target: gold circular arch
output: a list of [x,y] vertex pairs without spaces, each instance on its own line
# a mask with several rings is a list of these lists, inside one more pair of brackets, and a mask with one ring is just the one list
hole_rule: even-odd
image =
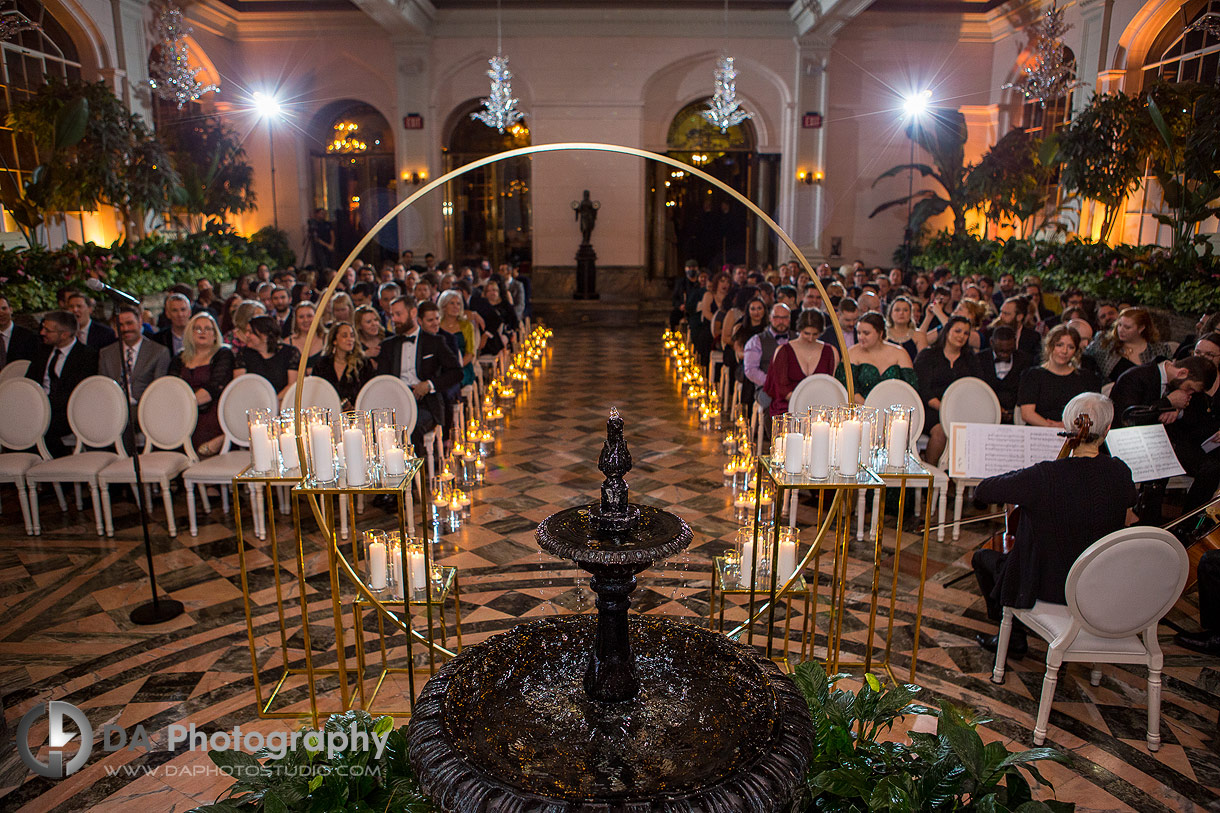
[[[373,239],[400,214],[427,194],[448,182],[478,168],[517,157],[554,152],[598,152],[632,156],[665,164],[682,170],[703,180],[735,199],[766,224],[789,249],[817,287],[825,303],[831,299],[811,264],[788,234],[763,210],[739,192],[706,172],[669,156],[636,148],[597,142],[557,142],[513,149],[481,158],[442,175],[424,185],[384,215],[354,247],[336,270],[346,269]],[[333,528],[327,528],[320,501],[311,495],[309,504],[320,528],[325,530],[339,562],[360,593],[395,625],[439,654],[450,655],[455,654],[425,638],[410,626],[409,619],[401,619],[372,594],[343,554]],[[792,576],[776,592],[777,598],[787,592],[821,546],[843,499],[843,491],[837,488],[825,519],[807,553]],[[847,359],[845,338],[835,310],[831,308],[828,314],[837,339],[843,365],[849,404],[854,402],[854,382],[850,363]],[[294,402],[295,430],[300,460],[306,459],[300,422],[304,384],[296,387]],[[317,303],[317,312],[324,313],[343,275],[336,272]],[[743,623],[728,633],[729,637],[738,637],[768,610],[771,602],[767,600]],[[303,382],[315,335],[311,329],[298,366],[298,382]]]

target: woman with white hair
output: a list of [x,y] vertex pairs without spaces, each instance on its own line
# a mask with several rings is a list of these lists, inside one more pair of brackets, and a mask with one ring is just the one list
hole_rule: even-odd
[[[1090,391],[1072,398],[1063,410],[1064,433],[1076,436],[1087,419],[1089,427],[1070,456],[983,480],[976,488],[976,498],[984,502],[1014,504],[1021,508],[1012,549],[1007,553],[981,549],[975,553],[971,563],[987,605],[988,617],[999,623],[1004,605],[1026,610],[1039,601],[1066,605],[1065,588],[1068,572],[1079,555],[1098,539],[1126,525],[1138,493],[1126,463],[1100,451],[1114,417],[1114,403],[1106,396]],[[1014,625],[1008,653],[1019,658],[1027,651],[1026,630],[1018,623]],[[979,644],[994,652],[998,636],[978,635]]]

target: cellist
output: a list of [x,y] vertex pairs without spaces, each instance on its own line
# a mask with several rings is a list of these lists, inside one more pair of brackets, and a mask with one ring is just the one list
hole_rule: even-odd
[[[1095,541],[1135,520],[1129,510],[1138,496],[1129,467],[1122,461],[1099,451],[1114,418],[1114,403],[1104,395],[1089,392],[1074,396],[1064,409],[1063,420],[1069,440],[1065,445],[1068,455],[1024,469],[984,479],[976,488],[976,499],[986,503],[1016,504],[1020,509],[1013,547],[1009,553],[980,549],[974,555],[971,563],[986,603],[989,618],[999,623],[1004,605],[1027,610],[1038,600],[1066,605],[1065,588],[1068,572],[1080,554]],[[1013,626],[1008,653],[1021,658],[1028,649],[1025,629],[1018,621]],[[981,647],[995,652],[998,636],[980,634],[976,637]]]

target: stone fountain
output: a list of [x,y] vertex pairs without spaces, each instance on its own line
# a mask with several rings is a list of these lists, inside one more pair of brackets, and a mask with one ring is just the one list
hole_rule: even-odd
[[802,788],[814,734],[805,702],[795,685],[770,660],[722,635],[694,626],[628,613],[636,574],[688,547],[693,536],[687,523],[668,511],[630,504],[624,475],[632,468],[621,417],[612,410],[598,468],[605,474],[600,502],[555,513],[541,523],[536,533],[541,548],[589,572],[599,615],[552,618],[524,623],[467,649],[442,667],[422,690],[409,726],[410,759],[425,793],[446,813],[681,813],[776,813],[789,810]]

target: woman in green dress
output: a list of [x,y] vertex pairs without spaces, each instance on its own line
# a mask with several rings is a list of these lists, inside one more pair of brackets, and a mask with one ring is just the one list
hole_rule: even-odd
[[[871,311],[862,315],[857,322],[856,329],[857,343],[848,349],[847,360],[851,364],[856,404],[863,404],[870,391],[882,380],[899,379],[918,389],[918,384],[909,354],[903,347],[886,340],[886,322],[879,312]],[[843,362],[839,363],[834,376],[841,382],[846,384]]]

